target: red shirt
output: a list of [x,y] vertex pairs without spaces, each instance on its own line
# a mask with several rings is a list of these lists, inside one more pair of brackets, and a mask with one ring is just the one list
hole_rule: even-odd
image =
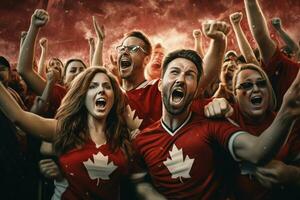
[[57,111],[57,110],[60,106],[62,100],[66,94],[67,92],[66,88],[56,83],[53,89],[52,94],[49,99],[49,107],[47,115],[47,117],[49,117],[53,118],[55,115]]
[[[136,89],[131,90],[126,92],[127,98],[127,102],[130,106],[133,111],[135,111],[135,116],[142,120],[142,122],[139,129],[141,130],[159,120],[160,120],[162,113],[162,100],[161,93],[158,89],[158,85],[159,81],[157,80],[153,80],[145,82]],[[198,99],[193,101],[192,107],[192,111],[202,114],[204,113],[203,109],[205,105],[211,101],[211,99]]]
[[278,104],[277,106],[277,110],[279,109],[281,104],[282,104],[282,100],[285,93],[288,89],[294,80],[297,75],[300,65],[300,64],[297,63],[291,60],[282,53],[281,53],[279,49],[277,48],[276,52],[267,64],[262,64],[262,66],[269,78],[272,83],[273,88],[276,95]]
[[240,129],[226,122],[218,120],[208,120],[197,114],[193,113],[190,118],[187,119],[185,123],[174,132],[172,132],[160,121],[158,121],[142,131],[134,140],[134,145],[141,160],[140,166],[148,171],[157,190],[169,199],[225,199],[226,195],[225,184],[223,184],[223,173],[221,173],[222,167],[218,166],[218,157],[224,152],[228,152],[228,142],[231,135]]
[[[252,178],[247,174],[242,175],[243,164],[236,168],[234,175],[234,186],[233,186],[237,199],[249,200],[253,200],[253,199],[257,200],[262,199],[260,200],[274,199],[273,193],[274,191],[269,190],[260,185],[254,178]],[[253,135],[258,136],[271,125],[276,115],[277,114],[271,112],[267,113],[266,117],[263,121],[259,122],[249,122],[249,120],[245,119],[240,110],[238,105],[234,104],[234,114],[231,118],[240,125],[241,129],[244,130]],[[299,154],[300,146],[300,141],[295,137],[299,137],[297,133],[293,132],[290,136],[287,142],[280,150],[274,159],[288,163],[297,155]],[[296,131],[296,128],[293,130]]]
[[[64,174],[64,176],[67,180],[67,184],[64,185],[64,189],[61,196],[62,199],[107,199],[112,200],[120,198],[120,183],[123,177],[129,174],[129,164],[122,150],[117,150],[116,152],[112,152],[107,144],[104,144],[100,146],[95,145],[95,143],[90,140],[80,149],[75,149],[59,157],[60,166]],[[58,197],[60,194],[54,194]]]

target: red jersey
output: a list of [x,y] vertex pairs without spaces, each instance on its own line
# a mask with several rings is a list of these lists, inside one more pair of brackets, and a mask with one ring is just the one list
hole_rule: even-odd
[[60,166],[67,181],[63,182],[59,185],[56,183],[59,187],[57,188],[61,194],[54,194],[57,198],[61,195],[61,199],[105,199],[112,200],[120,198],[120,183],[123,177],[129,174],[129,164],[122,150],[118,149],[115,153],[110,150],[109,145],[105,144],[99,146],[90,140],[82,148],[73,150],[59,157]]
[[[162,100],[161,93],[158,89],[159,80],[153,80],[151,81],[146,81],[137,88],[126,92],[127,97],[127,101],[133,111],[135,111],[135,117],[137,117],[142,121],[139,129],[142,130],[146,127],[157,121],[161,119],[162,113]],[[204,100],[202,99],[198,99],[193,101],[192,107],[192,111],[202,114],[205,112],[203,110],[205,105],[209,103],[212,99],[208,99]]]
[[300,65],[300,64],[295,62],[291,60],[287,57],[277,48],[276,52],[275,53],[269,62],[270,63],[262,64],[263,68],[267,74],[272,84],[274,91],[275,92],[278,104],[277,105],[277,109],[279,109],[281,104],[282,104],[283,97],[285,93],[288,89],[294,80],[297,75]]
[[50,95],[49,103],[49,107],[46,118],[47,117],[49,117],[53,118],[55,115],[57,111],[57,110],[60,106],[62,100],[66,94],[67,92],[66,88],[56,83],[53,89],[51,97]]
[[225,185],[223,182],[223,173],[221,173],[222,167],[218,166],[218,156],[220,156],[225,152],[229,152],[228,145],[229,138],[235,133],[239,131],[239,129],[227,122],[218,120],[208,120],[193,112],[189,117],[178,129],[173,132],[166,127],[163,122],[158,121],[142,131],[134,140],[134,146],[141,161],[140,166],[148,171],[152,179],[154,185],[159,192],[169,199],[225,199],[226,195]]
[[[274,191],[269,190],[260,185],[249,173],[251,174],[251,169],[254,170],[255,166],[248,163],[240,163],[239,167],[237,167],[234,173],[234,186],[233,186],[237,199],[250,200],[260,200],[274,199]],[[263,121],[259,122],[251,122],[243,117],[238,105],[234,104],[234,115],[230,117],[240,125],[241,129],[244,130],[253,135],[258,136],[271,125],[276,115],[276,114],[271,112],[267,113],[266,117]],[[274,159],[287,163],[291,162],[294,157],[299,154],[300,146],[300,141],[295,137],[300,134],[291,133],[291,135],[286,143],[282,147]],[[293,130],[296,131],[296,129]]]

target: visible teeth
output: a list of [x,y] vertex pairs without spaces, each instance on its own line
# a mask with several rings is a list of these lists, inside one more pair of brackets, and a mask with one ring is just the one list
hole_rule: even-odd
[[101,108],[105,107],[106,103],[105,99],[101,98],[100,98],[96,100],[96,106],[100,107]]
[[253,97],[251,99],[251,103],[255,105],[258,104],[260,104],[262,101],[262,97],[258,96]]

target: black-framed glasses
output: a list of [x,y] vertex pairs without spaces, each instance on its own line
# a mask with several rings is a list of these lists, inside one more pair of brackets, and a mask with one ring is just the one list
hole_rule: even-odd
[[263,88],[267,87],[267,82],[264,78],[263,80],[257,80],[255,83],[251,82],[246,82],[242,83],[237,87],[236,88],[236,89],[240,89],[248,91],[248,90],[252,90],[255,84],[258,88]]
[[116,47],[116,50],[119,52],[124,52],[127,48],[130,53],[135,53],[139,50],[141,50],[143,53],[148,54],[141,46],[135,45],[123,46],[125,45],[120,45]]

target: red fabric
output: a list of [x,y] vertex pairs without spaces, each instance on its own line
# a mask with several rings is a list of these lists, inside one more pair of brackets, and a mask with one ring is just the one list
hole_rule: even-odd
[[[150,175],[157,190],[169,199],[225,199],[226,195],[225,184],[222,183],[224,174],[219,171],[222,167],[218,166],[216,160],[217,154],[224,152],[228,150],[228,140],[232,134],[240,129],[224,121],[210,120],[205,119],[201,116],[194,113],[188,123],[176,132],[174,136],[171,135],[165,130],[160,121],[158,121],[141,132],[134,141],[134,145],[140,157],[143,158],[144,166],[147,166],[147,170]],[[175,173],[174,178],[164,162],[171,158],[176,164],[173,169],[179,169],[178,173],[182,172],[181,168],[183,167],[182,159],[186,162],[193,159],[193,163],[188,168],[190,177],[185,177]],[[183,157],[178,160],[171,156],[171,151],[174,152],[174,144]]]
[[154,80],[156,81],[151,81],[145,86],[141,88],[132,90],[126,92],[128,98],[127,100],[132,110],[135,110],[135,116],[139,116],[137,117],[143,120],[143,121],[140,127],[141,130],[151,124],[160,119],[161,117],[162,112],[161,95],[160,91],[158,89],[158,80]]
[[[268,190],[260,185],[254,178],[249,177],[249,175],[242,175],[240,169],[236,168],[234,175],[234,180],[235,186],[234,184],[235,194],[237,199],[250,200],[262,200],[273,199],[272,192],[271,190]],[[276,115],[275,113],[267,113],[266,119],[261,122],[254,122],[252,123],[245,119],[240,110],[238,105],[234,104],[234,114],[231,118],[240,125],[241,129],[246,131],[256,136],[258,136],[271,125]],[[299,153],[300,147],[299,140],[295,140],[295,136],[299,135],[294,128],[286,144],[283,146],[274,159],[282,161],[287,163],[289,162],[289,158],[292,154]]]
[[48,111],[46,115],[46,117],[51,117],[52,119],[55,115],[60,105],[62,100],[66,94],[67,92],[66,88],[58,84],[56,84],[53,89],[52,94],[49,99],[49,107]]
[[[129,164],[122,150],[117,150],[116,152],[112,152],[107,144],[102,145],[97,148],[95,144],[91,140],[82,148],[73,150],[63,155],[59,158],[61,168],[68,182],[68,186],[65,191],[62,195],[62,199],[109,199],[113,200],[115,199],[119,199],[120,193],[120,183],[123,177],[128,175],[129,168]],[[93,163],[95,162],[94,158],[99,152],[108,159],[108,162],[104,162],[100,165],[96,166],[96,171],[99,173],[107,171],[106,165],[113,165],[117,167],[113,170],[109,170],[110,174],[108,180],[104,180],[104,178],[96,178],[92,179],[89,175],[84,163],[90,159]]]
[[[143,120],[139,130],[141,130],[159,120],[160,120],[162,113],[162,99],[160,91],[158,89],[158,80],[154,80],[147,83],[144,87],[126,92],[127,98],[127,102],[130,106],[133,111],[135,111],[135,117],[138,116],[138,118]],[[197,99],[193,101],[191,109],[195,112],[202,114],[204,113],[204,106],[212,100],[210,99]]]
[[275,92],[277,98],[278,104],[277,108],[279,109],[281,104],[282,104],[282,100],[285,93],[288,89],[297,75],[300,65],[300,64],[293,61],[288,58],[282,53],[280,52],[279,48],[277,48],[275,53],[268,63],[266,64],[263,63],[262,66],[263,67],[272,83],[273,88]]

